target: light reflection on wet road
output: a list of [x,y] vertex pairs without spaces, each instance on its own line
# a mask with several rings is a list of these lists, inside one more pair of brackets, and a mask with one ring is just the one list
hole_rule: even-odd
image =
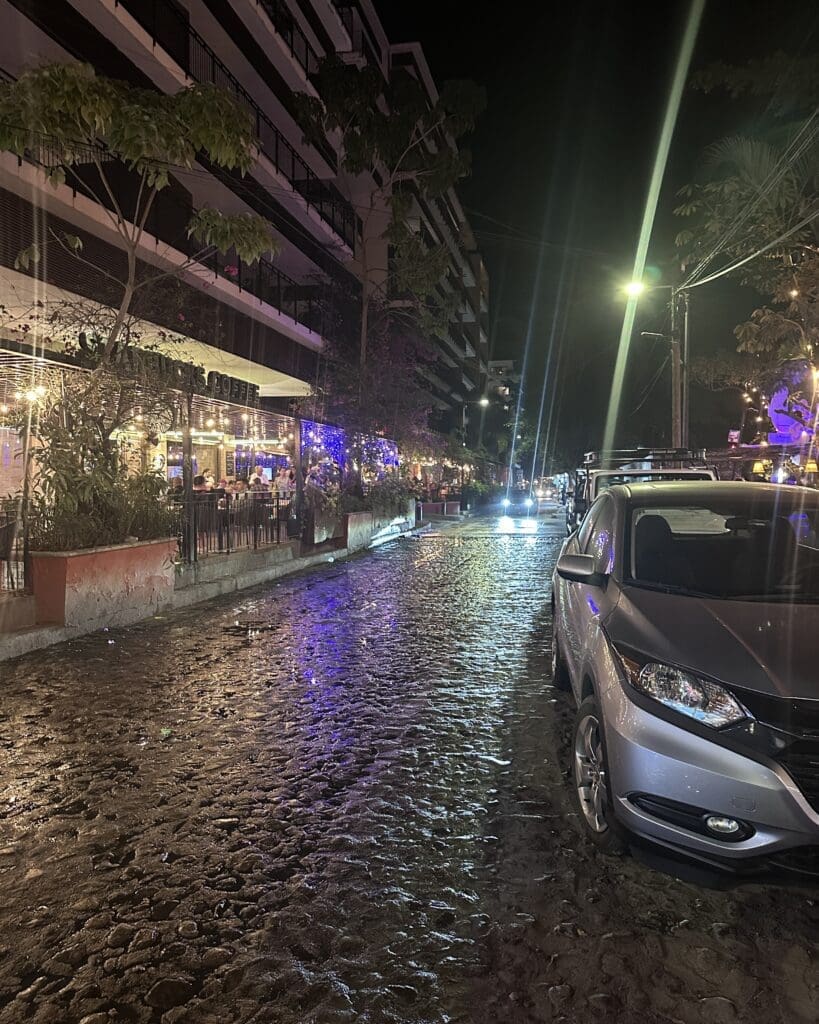
[[[654,1020],[713,1021],[733,1007],[756,1022],[750,993],[716,990],[704,965],[702,993],[690,978],[656,982],[671,971],[664,953],[684,928],[715,956],[747,936],[715,939],[705,931],[719,914],[726,930],[750,926],[744,896],[706,895],[626,861],[601,868],[572,825],[559,756],[569,711],[548,689],[550,572],[563,535],[559,517],[541,522],[535,532],[497,532],[497,520],[480,519],[339,563],[161,621],[93,637],[4,666],[0,742],[3,775],[0,936],[0,1024],[115,1021],[202,1024],[253,1022],[601,1020],[601,1010],[639,1011],[642,1024]],[[753,989],[761,1012],[787,1008],[793,1021],[815,1006],[816,990],[804,979],[796,1001],[786,1002],[782,958],[803,975],[810,943],[802,936],[764,949],[781,960]],[[804,895],[784,896],[798,933],[807,912]],[[692,990],[690,1004],[672,993],[684,983]]]

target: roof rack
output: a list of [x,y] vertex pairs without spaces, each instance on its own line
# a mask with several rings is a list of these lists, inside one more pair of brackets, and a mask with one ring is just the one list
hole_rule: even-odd
[[646,448],[614,449],[586,452],[582,461],[585,468],[597,468],[607,465],[612,466],[635,462],[645,462],[664,463],[685,461],[690,462],[705,459],[705,451],[682,448]]

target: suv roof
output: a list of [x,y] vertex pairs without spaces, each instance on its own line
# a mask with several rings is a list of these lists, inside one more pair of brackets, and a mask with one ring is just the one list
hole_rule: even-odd
[[584,456],[583,463],[583,469],[597,469],[621,467],[636,462],[646,462],[660,466],[672,463],[691,463],[705,460],[705,452],[681,448],[636,448],[632,449],[612,449],[586,452]]

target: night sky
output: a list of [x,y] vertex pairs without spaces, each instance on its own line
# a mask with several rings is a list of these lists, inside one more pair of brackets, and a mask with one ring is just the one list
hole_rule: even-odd
[[[531,318],[531,339],[525,391],[527,408],[537,411],[548,352],[553,345],[546,409],[554,402],[555,448],[569,458],[600,443],[624,305],[617,284],[629,279],[659,129],[689,4],[675,0],[624,3],[583,0],[567,4],[512,3],[375,0],[388,33],[394,41],[420,40],[436,80],[468,77],[487,87],[488,107],[472,140],[473,174],[458,187],[490,272],[492,345],[495,358],[521,358]],[[819,42],[819,6],[709,0],[692,66],[696,69],[716,59],[739,62],[781,49],[794,54]],[[649,256],[665,283],[673,280],[673,237],[684,225],[672,216],[676,189],[695,176],[702,147],[728,134],[758,128],[757,110],[718,93],[707,96],[688,90],[684,98]],[[667,444],[670,440],[670,381],[668,370],[660,372],[668,347],[660,340],[639,338],[639,332],[667,329],[666,292],[641,300],[617,439],[620,444]],[[734,348],[732,328],[758,304],[758,297],[728,281],[697,289],[691,300],[692,354]],[[727,429],[738,424],[738,395],[712,395],[693,388],[691,400],[691,444],[725,446]]]

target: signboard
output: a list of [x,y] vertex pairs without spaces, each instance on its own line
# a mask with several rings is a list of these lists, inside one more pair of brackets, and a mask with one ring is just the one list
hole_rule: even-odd
[[120,364],[137,376],[150,376],[166,383],[169,387],[243,405],[257,406],[259,402],[259,386],[215,371],[209,372],[206,377],[203,367],[171,358],[163,354],[127,346],[120,354]]
[[738,429],[732,429],[728,431],[728,440],[729,444],[740,444],[741,431]]

